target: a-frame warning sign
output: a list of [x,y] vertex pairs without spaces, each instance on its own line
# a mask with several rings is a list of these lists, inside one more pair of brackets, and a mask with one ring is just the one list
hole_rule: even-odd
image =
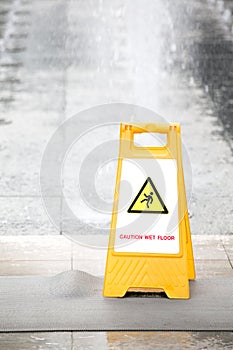
[[147,213],[168,214],[168,211],[162,199],[153,182],[149,176],[141,188],[128,210],[128,213]]
[[[182,162],[180,124],[162,124],[122,124],[120,132],[120,143],[116,183],[108,252],[106,264],[103,295],[107,297],[123,297],[128,291],[145,292],[155,292],[163,290],[169,298],[178,298],[185,299],[189,298],[189,279],[195,279],[195,270],[185,188]],[[165,134],[167,143],[161,147],[138,147],[134,142],[134,135],[140,133],[154,133]],[[153,215],[144,215],[144,213],[158,213]],[[131,184],[131,192],[127,184]]]

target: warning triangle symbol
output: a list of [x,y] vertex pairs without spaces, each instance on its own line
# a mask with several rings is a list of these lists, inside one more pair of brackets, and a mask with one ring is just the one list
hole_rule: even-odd
[[155,186],[150,177],[148,177],[135,198],[128,210],[128,213],[151,213],[164,214],[168,214],[168,211],[166,207]]

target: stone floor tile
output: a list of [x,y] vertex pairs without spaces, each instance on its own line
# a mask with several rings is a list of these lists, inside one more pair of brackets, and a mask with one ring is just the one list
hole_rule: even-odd
[[28,236],[0,236],[0,261],[9,260],[62,260],[69,260],[71,257],[71,242],[62,235],[44,235],[32,236],[26,235]]
[[193,245],[193,249],[194,257],[195,259],[199,259],[204,260],[202,259],[213,260],[222,260],[227,259],[227,256],[224,248],[221,242],[219,242],[215,244],[210,244],[203,242],[205,243],[196,245],[198,244]]
[[77,243],[72,243],[72,255],[74,260],[83,258],[84,259],[101,259],[106,260],[107,250],[106,248],[100,249],[89,246],[85,246]]
[[0,350],[17,350],[15,349],[22,350],[72,350],[72,337],[70,332],[40,332],[38,333],[34,332],[30,333],[24,332],[26,333],[0,333]]
[[231,259],[233,258],[233,245],[225,244],[224,243],[224,248],[228,257]]
[[233,234],[231,235],[225,235],[221,237],[221,239],[224,245],[226,245],[233,246]]
[[220,244],[221,241],[223,237],[227,237],[228,236],[218,235],[203,235],[193,234],[191,235],[193,246],[201,244],[212,244],[210,245]]
[[71,269],[71,261],[67,260],[59,261],[45,261],[41,260],[37,261],[19,261],[4,261],[0,262],[0,276],[25,276],[32,275],[30,276],[37,275],[54,275]]
[[90,349],[109,349],[108,344],[108,332],[73,332],[73,350]]
[[167,349],[176,350],[185,349],[190,350],[213,349],[215,350],[226,349],[232,350],[232,340],[233,332],[157,332],[127,332],[123,331],[121,332],[73,332],[73,350],[89,350],[93,349],[110,350],[120,349],[129,350],[145,350],[143,349],[152,350],[156,349],[160,350]]
[[228,260],[196,260],[195,263],[196,270],[196,274],[197,278],[203,278],[222,277],[233,277],[233,270]]

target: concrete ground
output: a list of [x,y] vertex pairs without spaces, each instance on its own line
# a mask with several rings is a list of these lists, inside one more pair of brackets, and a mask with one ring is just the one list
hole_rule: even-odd
[[[78,268],[96,274],[103,274],[106,251],[100,250],[92,251],[70,242],[59,233],[65,233],[62,197],[54,198],[54,205],[61,207],[59,227],[55,227],[47,215],[40,196],[40,163],[46,144],[57,127],[68,118],[82,110],[98,104],[113,102],[132,103],[150,108],[170,121],[181,121],[183,138],[192,166],[192,175],[188,174],[189,189],[192,194],[189,203],[189,209],[198,279],[209,276],[232,276],[232,236],[233,232],[232,207],[233,170],[232,151],[233,62],[232,27],[232,2],[215,0],[144,1],[112,1],[46,0],[1,0],[0,5],[0,222],[0,275],[10,275],[53,274],[66,270]],[[110,349],[133,348],[204,349],[233,349],[233,333],[177,332],[173,333],[151,332],[77,333],[0,334],[0,349]],[[114,167],[109,167],[100,179],[98,186],[111,203],[111,198],[103,191],[110,186]],[[97,213],[87,216],[81,213],[79,219],[86,223],[81,233],[88,233],[88,225],[92,225]],[[70,176],[63,179],[63,187],[69,186]],[[90,138],[89,143],[95,148],[95,138]]]
[[[65,349],[69,350],[82,349],[156,349],[194,349],[232,349],[233,339],[233,332],[52,332],[26,333],[13,334],[0,334],[0,349]],[[5,236],[0,238],[0,276],[51,275],[65,271],[76,269],[82,270],[95,275],[103,275],[105,266],[106,250],[98,250],[84,247],[74,243],[62,236]],[[212,235],[206,237],[199,235],[193,235],[193,242],[197,279],[216,277],[233,277],[233,237]]]

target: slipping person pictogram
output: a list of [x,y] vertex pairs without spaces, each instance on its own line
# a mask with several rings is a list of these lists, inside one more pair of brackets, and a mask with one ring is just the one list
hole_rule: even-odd
[[162,199],[151,178],[149,176],[136,196],[134,200],[128,210],[128,213],[149,213],[164,214],[168,214],[168,211]]
[[146,198],[142,200],[141,199],[141,203],[146,202],[144,201],[148,202],[146,204],[148,209],[149,207],[149,205],[153,203],[153,199],[152,195],[153,197],[153,192],[150,192],[149,196],[148,194],[147,196],[144,192],[144,195]]

